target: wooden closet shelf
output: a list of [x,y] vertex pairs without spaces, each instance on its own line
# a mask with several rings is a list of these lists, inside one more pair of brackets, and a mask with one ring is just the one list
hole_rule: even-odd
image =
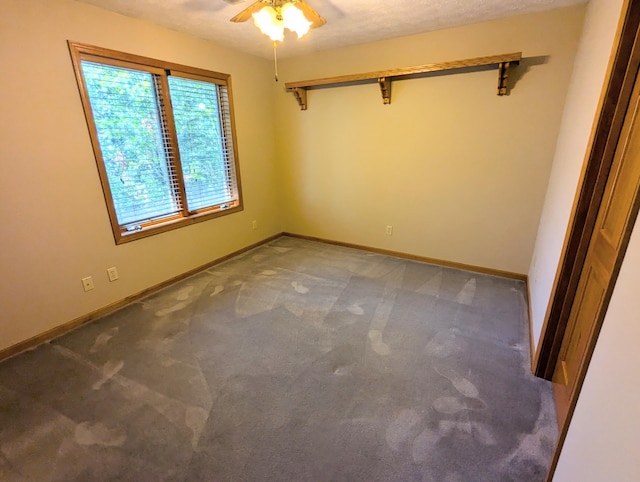
[[294,94],[302,111],[307,109],[307,90],[317,87],[328,87],[354,83],[366,83],[374,81],[379,84],[384,104],[391,104],[391,81],[399,78],[435,72],[494,65],[498,67],[498,95],[506,95],[508,91],[508,81],[509,69],[511,65],[518,65],[522,58],[522,52],[513,53],[491,56],[473,58],[461,60],[410,67],[332,77],[285,83],[286,89]]

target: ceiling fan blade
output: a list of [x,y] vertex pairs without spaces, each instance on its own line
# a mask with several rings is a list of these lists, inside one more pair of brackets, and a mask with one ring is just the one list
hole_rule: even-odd
[[231,17],[230,21],[236,23],[244,22],[248,20],[252,17],[252,14],[258,11],[270,3],[269,0],[259,0],[254,3],[248,7],[232,18]]
[[320,27],[328,22],[307,4],[302,0],[295,3],[298,8],[303,12],[305,17],[312,23],[311,27],[314,28]]

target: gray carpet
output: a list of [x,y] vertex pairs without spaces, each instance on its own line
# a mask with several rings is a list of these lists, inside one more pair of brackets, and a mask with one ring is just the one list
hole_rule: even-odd
[[530,376],[524,283],[307,241],[284,237],[190,278],[45,345],[0,364],[0,480],[271,481],[537,481],[544,479],[557,434],[550,384]]

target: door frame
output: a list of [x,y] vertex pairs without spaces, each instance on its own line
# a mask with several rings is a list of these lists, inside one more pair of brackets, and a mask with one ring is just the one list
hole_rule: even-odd
[[[626,0],[622,6],[621,18],[605,83],[606,87],[600,100],[599,112],[591,135],[590,144],[581,175],[546,315],[539,344],[532,362],[532,368],[535,375],[550,380],[555,369],[590,242],[621,132],[640,65],[640,0]],[[580,367],[575,389],[571,397],[565,421],[560,429],[559,438],[546,480],[551,482],[586,373],[629,240],[637,210],[636,205],[629,228],[625,235],[596,325],[588,342],[586,355]]]

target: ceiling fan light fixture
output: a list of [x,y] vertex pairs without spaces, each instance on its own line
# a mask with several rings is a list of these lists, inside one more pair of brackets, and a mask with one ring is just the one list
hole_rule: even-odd
[[284,23],[282,19],[278,19],[278,13],[274,7],[270,6],[266,6],[252,15],[255,24],[263,34],[267,35],[272,41],[284,41]]
[[282,6],[281,13],[285,27],[291,31],[296,33],[299,39],[300,38],[305,35],[309,30],[312,24],[305,16],[303,12],[292,3],[287,3]]
[[277,57],[276,53],[277,43],[284,41],[284,28],[296,33],[299,39],[305,35],[312,28],[322,27],[327,21],[302,0],[258,0],[230,19],[233,23],[241,23],[253,18],[255,26],[272,40],[274,51],[275,79],[278,80],[277,69]]
[[304,12],[300,9],[292,2],[287,2],[283,4],[274,3],[273,5],[267,5],[252,14],[255,24],[263,34],[267,35],[272,41],[283,41],[285,28],[297,34],[298,38],[302,38],[310,29],[313,23],[305,17]]

